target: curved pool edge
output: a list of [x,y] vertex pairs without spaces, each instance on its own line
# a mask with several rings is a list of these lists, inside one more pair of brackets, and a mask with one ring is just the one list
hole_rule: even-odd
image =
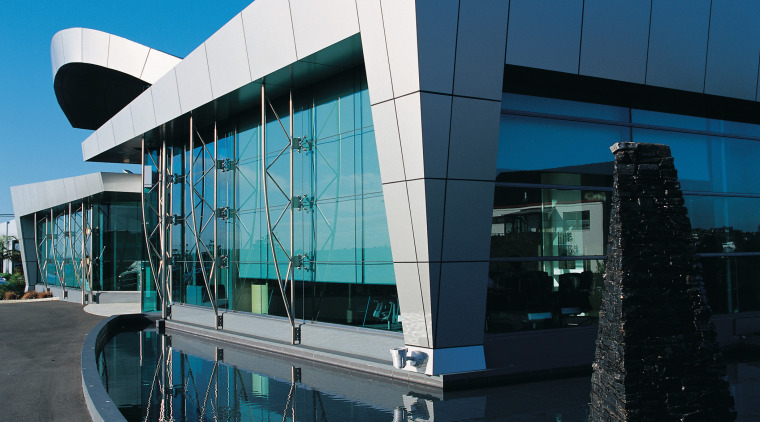
[[100,377],[97,366],[97,353],[109,339],[127,322],[140,320],[147,321],[155,320],[155,318],[145,314],[128,314],[126,315],[115,315],[100,322],[87,334],[84,340],[81,352],[81,364],[82,386],[85,402],[92,420],[96,422],[126,421],[126,420],[108,394]]

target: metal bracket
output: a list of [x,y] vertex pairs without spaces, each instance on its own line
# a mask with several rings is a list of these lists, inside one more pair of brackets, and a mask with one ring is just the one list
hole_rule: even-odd
[[307,152],[311,150],[313,146],[313,142],[306,136],[300,137],[294,137],[292,141],[292,148],[298,152]]
[[293,328],[293,334],[292,338],[293,340],[293,344],[301,344],[301,326],[299,325],[294,325]]
[[223,361],[224,359],[224,350],[223,348],[215,347],[215,353],[217,362],[218,361]]
[[216,213],[216,217],[222,220],[226,220],[234,216],[235,214],[235,210],[230,208],[231,207],[224,206],[226,207],[217,208]]
[[300,367],[298,367],[292,366],[291,375],[292,383],[300,383],[302,379],[302,372]]
[[217,160],[217,167],[220,171],[225,172],[230,171],[235,169],[237,165],[237,161],[232,160],[228,158],[226,158],[221,160]]
[[294,209],[301,211],[305,210],[308,211],[312,209],[315,203],[314,199],[305,194],[298,196],[294,196],[292,200],[293,205],[292,205]]
[[217,264],[219,268],[226,268],[230,265],[229,264],[228,256],[218,256],[217,259]]
[[174,215],[170,216],[170,223],[173,225],[180,225],[185,222],[185,217],[180,215]]
[[223,314],[221,314],[216,317],[216,328],[218,329],[223,328]]
[[310,259],[309,255],[305,254],[296,254],[291,259],[294,268],[309,270],[310,269],[309,262],[310,264]]
[[178,184],[183,183],[185,179],[185,175],[174,174],[170,176],[170,180],[172,184]]

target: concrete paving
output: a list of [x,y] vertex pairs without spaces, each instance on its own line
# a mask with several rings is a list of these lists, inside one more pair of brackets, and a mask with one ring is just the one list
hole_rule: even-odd
[[84,307],[85,312],[95,315],[108,317],[113,315],[136,314],[141,313],[141,309],[140,303],[105,303],[103,304],[89,304]]
[[84,337],[103,317],[82,312],[82,305],[61,301],[41,301],[36,300],[10,303],[0,305],[0,395],[2,402],[0,421],[84,421],[91,420],[85,404],[82,390],[80,357]]

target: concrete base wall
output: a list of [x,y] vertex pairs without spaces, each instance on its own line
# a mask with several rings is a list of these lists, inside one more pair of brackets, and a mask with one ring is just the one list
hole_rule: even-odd
[[[522,368],[526,371],[551,371],[566,368],[590,367],[593,360],[598,327],[594,326],[486,335],[484,345],[487,365],[488,369],[499,368]],[[725,314],[713,316],[712,320],[716,327],[720,346],[725,349],[740,346],[745,342],[747,336],[760,333],[760,312],[745,312],[736,314]]]
[[[391,359],[390,348],[404,346],[403,334],[363,328],[343,326],[335,324],[302,322],[296,321],[302,331],[302,345],[325,350],[332,350],[345,355],[352,355],[390,363]],[[222,332],[242,334],[290,345],[291,337],[291,329],[289,321],[285,318],[226,311],[220,311],[223,321]],[[208,308],[174,304],[171,309],[170,321],[192,324],[208,328],[214,328],[215,315],[212,309]]]

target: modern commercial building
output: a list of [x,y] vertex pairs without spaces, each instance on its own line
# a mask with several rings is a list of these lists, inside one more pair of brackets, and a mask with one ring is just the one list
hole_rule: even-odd
[[133,174],[95,173],[88,175],[12,187],[11,191],[14,209],[22,233],[23,263],[29,287],[37,285],[65,299],[80,300],[83,304],[90,300],[139,301],[140,281],[145,252],[144,232],[141,219],[140,176]]
[[[753,211],[760,202],[760,108],[759,104],[760,4],[750,1],[539,1],[535,0],[449,1],[334,0],[330,2],[256,0],[182,60],[98,31],[76,28],[56,33],[51,46],[57,96],[72,125],[96,129],[82,144],[84,160],[142,164],[142,221],[146,241],[142,289],[144,310],[160,310],[168,321],[209,327],[220,333],[243,333],[309,344],[324,330],[401,342],[401,337],[376,331],[401,331],[407,352],[421,352],[425,362],[405,369],[432,374],[503,369],[543,370],[590,363],[605,266],[613,166],[609,146],[622,141],[665,143],[671,147],[685,195],[710,301],[723,343],[760,328],[760,285],[757,280],[760,216]],[[26,270],[34,284],[35,249],[24,246]],[[341,326],[378,329],[345,331]],[[30,229],[20,226],[26,244]]]

